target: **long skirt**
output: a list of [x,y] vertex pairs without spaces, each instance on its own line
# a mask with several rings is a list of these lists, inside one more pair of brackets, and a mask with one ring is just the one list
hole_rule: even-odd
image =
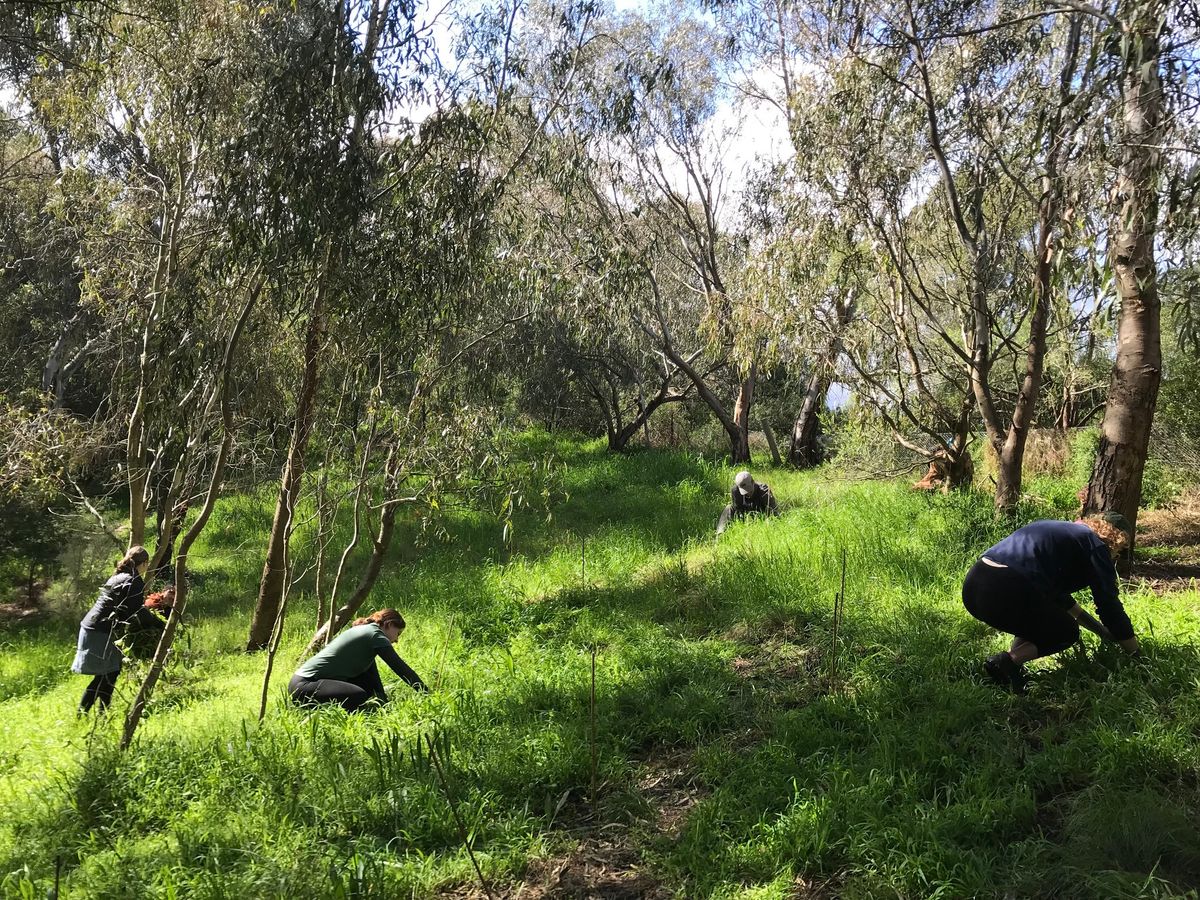
[[123,654],[112,638],[111,632],[80,627],[76,653],[71,669],[74,674],[99,675],[116,673],[120,671],[123,663]]

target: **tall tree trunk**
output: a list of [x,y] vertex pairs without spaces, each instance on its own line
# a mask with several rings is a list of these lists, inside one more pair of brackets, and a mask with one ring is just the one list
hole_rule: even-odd
[[733,419],[735,430],[730,430],[731,446],[731,462],[735,464],[752,462],[749,444],[749,416],[753,402],[757,371],[757,362],[752,362],[745,378],[740,382],[734,406]]
[[801,411],[794,423],[788,457],[789,463],[796,468],[803,469],[819,465],[823,460],[823,451],[818,442],[820,431],[819,415],[830,386],[830,370],[822,360],[810,375]]
[[825,460],[824,451],[819,442],[821,431],[820,418],[842,348],[842,335],[853,317],[857,306],[856,290],[851,288],[836,301],[836,330],[829,342],[823,357],[819,360],[810,377],[801,411],[793,427],[791,445],[789,451],[789,464],[801,469],[817,466]]
[[1111,376],[1100,440],[1084,504],[1084,513],[1118,511],[1136,524],[1145,462],[1161,376],[1160,305],[1157,289],[1154,245],[1158,208],[1164,98],[1159,71],[1159,28],[1163,4],[1157,0],[1124,0],[1121,11],[1128,45],[1123,82],[1122,152],[1113,199],[1113,220],[1110,232],[1110,256],[1120,303],[1116,357]]
[[1030,325],[1030,336],[1026,354],[1025,371],[1015,403],[1010,426],[998,454],[997,484],[993,503],[997,509],[1012,509],[1020,499],[1023,471],[1023,456],[1041,385],[1045,351],[1054,250],[1052,236],[1053,222],[1057,215],[1056,189],[1051,188],[1050,195],[1043,193],[1035,281],[1035,305]]
[[42,391],[53,396],[53,408],[62,408],[65,395],[66,382],[70,372],[70,365],[67,359],[68,349],[75,340],[81,326],[80,322],[82,315],[80,308],[82,273],[72,272],[71,276],[66,280],[63,289],[65,309],[75,311],[63,327],[48,356],[43,370],[42,383]]
[[267,646],[278,615],[286,578],[286,544],[305,469],[305,456],[314,419],[319,381],[319,359],[324,332],[324,302],[330,262],[330,246],[327,242],[324,262],[319,275],[306,333],[302,382],[297,401],[296,416],[288,452],[282,473],[277,503],[268,540],[266,558],[246,647],[247,651],[258,651]]
[[997,485],[994,500],[995,508],[1005,510],[1013,508],[1020,500],[1023,472],[1023,457],[1042,383],[1056,250],[1054,236],[1060,216],[1062,189],[1061,173],[1074,131],[1064,132],[1063,116],[1072,98],[1081,24],[1078,13],[1071,21],[1063,66],[1060,75],[1059,99],[1048,127],[1047,153],[1039,205],[1039,225],[1034,283],[1035,304],[1030,322],[1030,334],[1025,356],[1025,369],[1014,406],[1011,422],[998,453]]
[[126,458],[129,498],[130,545],[143,545],[145,541],[145,520],[150,470],[146,464],[147,440],[146,416],[151,371],[156,361],[151,350],[156,327],[165,307],[168,292],[177,269],[179,235],[184,209],[184,196],[190,183],[190,170],[184,171],[181,166],[176,193],[169,203],[164,197],[164,225],[159,235],[158,254],[150,288],[150,307],[143,325],[141,350],[138,367],[138,386],[127,432],[126,445]]
[[765,439],[772,457],[772,461],[775,466],[782,465],[782,459],[778,449],[778,445],[773,430],[768,422],[764,420],[761,424]]

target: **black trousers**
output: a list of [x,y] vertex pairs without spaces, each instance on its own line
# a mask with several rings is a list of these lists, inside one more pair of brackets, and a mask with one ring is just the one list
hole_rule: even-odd
[[998,568],[978,560],[966,576],[962,590],[964,606],[973,617],[997,629],[1034,644],[1043,656],[1056,653],[1072,645],[1079,637],[1079,626],[1067,610],[1044,592],[1034,580],[1012,568]]
[[119,671],[94,676],[85,690],[80,703],[80,711],[87,712],[97,703],[100,709],[106,709],[110,704],[113,692],[119,675]]
[[296,704],[310,707],[325,703],[337,703],[350,712],[356,711],[373,697],[382,702],[387,699],[376,664],[372,661],[368,669],[359,675],[345,680],[325,679],[310,680],[295,675],[288,684],[289,695]]

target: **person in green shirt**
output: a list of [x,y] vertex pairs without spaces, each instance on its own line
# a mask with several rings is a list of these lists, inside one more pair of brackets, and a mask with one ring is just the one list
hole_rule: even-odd
[[386,702],[387,698],[376,663],[377,657],[383,660],[398,676],[415,690],[428,691],[426,684],[398,655],[392,646],[405,628],[405,621],[398,611],[388,608],[354,621],[352,625],[317,654],[302,664],[289,682],[288,689],[291,699],[300,706],[314,706],[325,703],[337,703],[350,712],[356,711],[369,701]]

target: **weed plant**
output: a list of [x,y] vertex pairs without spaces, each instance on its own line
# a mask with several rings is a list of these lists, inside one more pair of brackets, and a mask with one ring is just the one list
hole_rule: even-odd
[[[283,687],[315,625],[310,581],[297,585],[265,722],[256,719],[264,659],[240,652],[257,587],[271,499],[253,493],[223,499],[193,557],[195,585],[181,647],[130,753],[116,752],[116,736],[135,683],[126,673],[109,717],[77,719],[74,710],[85,680],[68,674],[78,616],[91,600],[90,587],[48,619],[0,634],[0,894],[44,897],[61,865],[59,897],[424,897],[470,889],[475,875],[447,801],[448,786],[486,878],[512,894],[534,859],[567,857],[587,835],[616,834],[665,891],[681,897],[1000,897],[1193,897],[1200,886],[1200,651],[1200,593],[1125,591],[1126,604],[1147,652],[1135,662],[1093,642],[1035,666],[1031,694],[1013,698],[980,681],[977,662],[1002,642],[961,609],[960,580],[975,557],[1018,522],[996,520],[986,495],[914,495],[901,483],[839,483],[820,473],[769,472],[784,515],[735,525],[718,541],[712,535],[733,471],[679,451],[609,456],[599,443],[529,435],[529,454],[554,450],[566,467],[550,513],[520,510],[510,541],[486,515],[454,511],[442,543],[415,529],[401,535],[372,603],[400,607],[410,623],[397,648],[435,690],[418,696],[397,682],[388,706],[366,715],[297,710],[283,702]],[[663,797],[645,789],[646,775],[669,764],[687,771],[685,814],[667,828]],[[592,648],[596,649],[596,769],[594,795],[589,712]],[[834,605],[845,560],[844,614],[835,631]],[[1030,505],[1017,520],[1066,511]]]

